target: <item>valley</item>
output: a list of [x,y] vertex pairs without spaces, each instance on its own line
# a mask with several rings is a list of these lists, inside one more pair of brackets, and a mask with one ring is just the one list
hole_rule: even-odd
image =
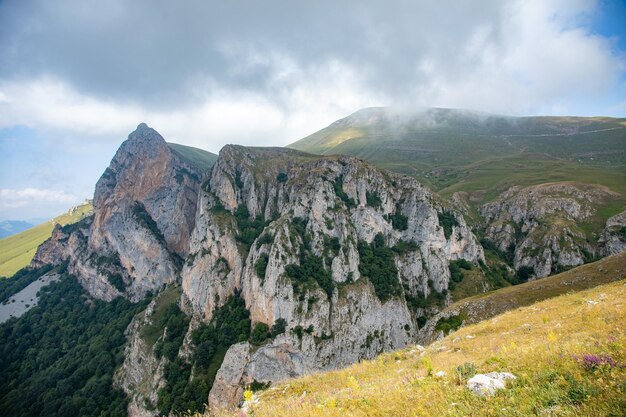
[[[621,288],[610,282],[624,279],[626,260],[623,118],[512,118],[447,109],[434,109],[402,116],[380,108],[362,110],[286,148],[225,145],[218,154],[168,142],[156,131],[142,122],[121,146],[96,185],[93,202],[47,224],[2,240],[4,268],[30,265],[0,282],[2,302],[14,297],[46,273],[58,274],[58,280],[40,290],[38,305],[0,325],[6,361],[0,363],[0,375],[13,382],[0,392],[0,411],[18,415],[54,415],[44,398],[65,404],[56,415],[94,415],[114,409],[116,415],[151,416],[204,411],[218,413],[239,406],[252,390],[260,401],[247,404],[260,415],[328,415],[340,412],[362,416],[366,405],[386,416],[383,405],[390,401],[402,408],[410,401],[419,416],[424,403],[394,390],[375,398],[376,379],[400,388],[405,378],[419,394],[460,404],[450,415],[463,415],[471,406],[492,414],[490,402],[477,403],[451,369],[470,360],[474,369],[512,371],[523,375],[509,400],[526,410],[543,409],[537,374],[527,369],[542,347],[541,334],[554,331],[552,314],[572,317],[564,331],[583,342],[565,344],[558,348],[565,355],[580,355],[591,333],[577,327],[579,297],[598,297],[593,287],[605,284],[612,292],[596,310],[606,307],[605,337],[614,337],[615,309],[620,306]],[[503,350],[499,362],[493,362],[479,345],[491,346],[502,332],[511,335],[511,345],[519,346],[517,309],[530,320],[532,308],[551,312],[544,326],[532,327],[526,350]],[[606,408],[584,396],[570,403],[563,399],[565,386],[554,387],[554,402],[569,412],[619,409],[618,386],[611,382],[606,389]],[[42,338],[35,349],[50,355],[30,380],[25,376],[32,359],[17,353],[26,342]],[[574,363],[556,371],[577,389],[599,390]],[[36,381],[48,381],[58,379],[49,391],[38,393]],[[54,341],[44,326],[52,326],[65,336]],[[334,377],[347,381],[348,389],[323,380]],[[104,330],[112,338],[109,347],[96,335]],[[619,361],[623,351],[604,344]],[[80,320],[84,338],[70,329]],[[622,378],[620,367],[610,370],[611,379]],[[70,320],[57,325],[48,321],[65,315]],[[98,352],[98,356],[76,359],[85,351]],[[423,351],[414,347],[416,343],[433,343]],[[433,378],[433,371],[444,370],[446,377]],[[343,394],[326,394],[323,384]],[[514,365],[513,351],[525,359]],[[541,369],[552,363],[553,348]],[[503,396],[494,398],[492,405],[500,407]],[[66,390],[66,385],[95,389]],[[92,315],[102,310],[102,321]]]

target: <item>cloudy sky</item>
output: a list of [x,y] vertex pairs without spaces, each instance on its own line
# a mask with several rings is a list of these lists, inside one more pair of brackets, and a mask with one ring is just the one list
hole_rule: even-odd
[[226,143],[253,145],[284,145],[305,136],[363,107],[385,105],[412,108],[427,106],[466,108],[515,115],[557,114],[626,116],[626,5],[618,0],[452,1],[297,1],[113,0],[0,0],[0,220],[50,217],[92,195],[94,184],[121,142],[142,120],[158,130],[166,139],[216,152]]

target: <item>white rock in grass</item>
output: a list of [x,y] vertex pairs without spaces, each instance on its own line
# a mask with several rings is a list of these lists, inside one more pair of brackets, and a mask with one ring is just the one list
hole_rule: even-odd
[[477,374],[467,381],[467,387],[473,392],[478,395],[484,396],[493,395],[497,390],[505,388],[505,381],[509,379],[517,379],[513,374],[504,372],[493,372],[486,374]]

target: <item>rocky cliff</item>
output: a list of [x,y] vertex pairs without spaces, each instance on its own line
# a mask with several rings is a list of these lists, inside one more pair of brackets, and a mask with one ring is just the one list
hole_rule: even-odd
[[[38,249],[32,266],[68,262],[68,269],[94,297],[109,301],[121,295],[135,301],[156,293],[150,306],[133,320],[126,332],[128,340],[124,364],[116,376],[116,384],[128,394],[130,416],[154,416],[172,403],[158,393],[166,388],[171,401],[173,391],[167,372],[196,387],[203,397],[195,405],[208,401],[213,409],[238,405],[244,385],[269,384],[315,371],[338,368],[417,341],[419,328],[423,333],[436,327],[432,318],[450,303],[451,278],[450,263],[475,269],[470,285],[488,289],[480,275],[493,272],[462,213],[477,217],[463,193],[457,193],[449,205],[415,179],[385,171],[353,157],[319,156],[282,148],[249,148],[231,145],[224,147],[216,161],[200,150],[169,144],[155,131],[142,123],[125,141],[96,185],[93,215],[73,225],[55,228],[51,238]],[[567,183],[554,183],[522,188],[515,186],[481,208],[486,239],[520,271],[537,278],[584,262],[591,257],[626,250],[624,212],[609,219],[594,238],[587,227],[598,222],[598,203],[613,201],[615,194],[604,187]],[[235,297],[244,322],[243,337],[233,333],[225,344],[211,343],[216,334],[207,329]],[[273,329],[255,342],[250,334],[251,322],[255,329]],[[205,348],[204,360],[197,359]]]
[[[218,375],[210,397],[212,406],[230,406],[240,386],[253,381],[267,383],[315,370],[340,367],[410,343],[415,337],[418,318],[439,307],[432,300],[445,304],[450,276],[448,261],[462,258],[475,263],[483,259],[482,249],[460,215],[445,208],[432,193],[413,179],[381,171],[360,160],[347,157],[320,157],[286,149],[228,146],[222,149],[208,182],[200,192],[195,229],[191,238],[189,255],[182,272],[183,305],[189,313],[209,320],[214,309],[239,289],[253,320],[271,325],[279,319],[285,320],[287,332],[256,351],[245,344],[233,346]],[[380,253],[372,255],[369,250],[376,246],[374,252],[388,253],[390,263],[384,277],[365,275],[366,263],[385,262]],[[449,220],[445,227],[439,223],[442,216]],[[411,301],[430,300],[430,305]]]
[[[215,310],[236,292],[244,301],[253,323],[284,323],[284,331],[259,347],[244,343],[232,346],[215,380],[209,399],[213,407],[233,406],[239,401],[241,388],[248,383],[270,383],[316,370],[337,368],[414,342],[420,319],[433,314],[449,302],[450,260],[464,259],[475,264],[484,259],[483,250],[459,213],[452,209],[414,179],[382,171],[351,157],[322,157],[287,149],[226,146],[209,173],[171,149],[159,134],[143,124],[124,142],[96,186],[93,216],[71,227],[58,228],[51,239],[39,249],[35,264],[69,262],[68,268],[92,295],[107,300],[123,295],[135,301],[182,278],[181,306],[196,324],[210,321]],[[141,336],[141,328],[149,324],[150,311],[129,326],[127,358],[116,380],[131,398],[130,415],[153,415],[157,388],[162,385],[163,362]],[[190,361],[192,325],[178,354]]]
[[96,185],[94,200],[94,216],[90,218],[86,228],[71,228],[65,232],[61,229],[55,231],[51,240],[42,246],[32,264],[57,263],[67,259],[69,271],[78,277],[83,286],[95,297],[108,301],[121,294],[132,300],[140,300],[147,292],[157,290],[165,285],[175,282],[179,275],[182,259],[187,256],[190,238],[194,225],[198,190],[208,167],[203,171],[170,148],[160,134],[141,123],[120,147],[112,161]]
[[[501,195],[496,200],[481,207],[480,211],[486,222],[485,237],[496,245],[498,249],[512,260],[516,270],[526,270],[525,274],[532,278],[540,278],[589,261],[602,252],[598,246],[597,237],[588,231],[594,221],[599,206],[620,196],[605,187],[586,184],[568,183],[552,183],[528,187],[512,187]],[[608,253],[616,245],[614,229],[618,229],[619,216],[615,216],[615,226],[607,226],[605,236],[606,242],[604,251]]]
[[625,211],[611,217],[607,220],[606,224],[598,243],[599,251],[602,256],[610,256],[621,252],[626,251],[626,211]]

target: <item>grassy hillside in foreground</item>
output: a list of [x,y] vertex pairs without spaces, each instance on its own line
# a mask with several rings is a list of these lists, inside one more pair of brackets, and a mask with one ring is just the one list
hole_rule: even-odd
[[[626,281],[622,280],[573,294],[564,295],[508,312],[486,321],[466,327],[431,345],[423,351],[412,347],[357,364],[343,370],[317,374],[280,384],[255,394],[249,415],[257,417],[272,416],[531,416],[623,416],[626,409],[626,334],[623,327],[626,322]],[[509,387],[488,398],[476,396],[466,388],[465,381],[475,373],[484,373],[493,371],[511,372],[518,377]],[[444,376],[435,376],[438,371],[446,372]]]
[[9,277],[22,268],[28,265],[32,259],[39,245],[51,236],[53,228],[56,223],[63,225],[74,223],[92,213],[93,209],[91,203],[86,203],[51,220],[20,233],[0,240],[0,277]]

